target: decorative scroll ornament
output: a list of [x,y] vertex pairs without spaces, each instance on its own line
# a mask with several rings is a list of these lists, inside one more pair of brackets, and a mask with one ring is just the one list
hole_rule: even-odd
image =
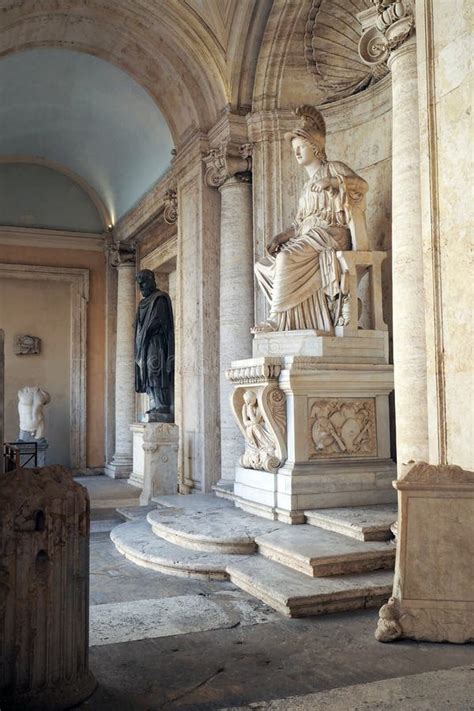
[[318,90],[324,92],[321,103],[326,103],[352,95],[362,91],[386,75],[388,71],[386,67],[370,67],[360,59],[358,47],[363,29],[358,15],[368,12],[372,7],[372,0],[340,0],[336,3],[332,0],[313,0],[307,19],[304,40],[305,58],[307,70],[313,75]]
[[254,390],[246,390],[243,394],[243,401],[240,416],[240,425],[245,437],[246,445],[245,452],[240,459],[240,465],[247,468],[275,473],[281,465],[283,458],[283,452],[279,440],[285,431],[286,427],[285,394],[275,387],[268,390],[264,390],[259,393],[260,398]]
[[[274,380],[279,376],[271,369],[266,372],[258,367],[231,369],[226,372],[227,379],[232,381],[236,385],[231,401],[234,417],[245,439],[245,451],[238,464],[246,469],[257,469],[274,473],[281,467],[286,458],[286,399],[285,394]],[[253,383],[253,388],[248,387],[249,383]],[[259,372],[239,372],[246,370]]]
[[413,7],[410,0],[372,0],[377,12],[370,27],[364,31],[359,43],[359,53],[362,60],[369,66],[376,66],[386,62],[391,52],[401,46],[413,33],[415,26]]
[[172,224],[176,223],[178,215],[178,209],[177,193],[175,189],[170,189],[165,192],[164,202],[164,206],[165,204],[163,215],[164,221],[168,224]]
[[135,246],[122,243],[112,243],[107,246],[108,259],[111,266],[118,267],[129,264],[131,265],[135,263]]
[[238,145],[231,143],[224,143],[216,147],[211,149],[203,159],[206,166],[205,181],[211,187],[219,187],[223,185],[226,180],[233,177],[243,182],[250,182],[251,176],[251,162],[252,144],[249,143]]
[[311,407],[310,418],[310,431],[311,445],[313,450],[310,454],[311,458],[319,457],[358,456],[377,456],[377,446],[374,399],[368,399],[363,400],[355,399],[344,400],[338,399],[317,399]]

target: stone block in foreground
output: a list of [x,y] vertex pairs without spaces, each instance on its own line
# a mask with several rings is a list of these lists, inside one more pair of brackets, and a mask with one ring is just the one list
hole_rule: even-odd
[[93,692],[96,683],[88,667],[89,551],[89,497],[86,489],[74,481],[69,470],[59,465],[41,468],[19,469],[0,476],[0,655],[2,662],[0,674],[0,705],[2,709],[46,709],[56,711],[78,704]]

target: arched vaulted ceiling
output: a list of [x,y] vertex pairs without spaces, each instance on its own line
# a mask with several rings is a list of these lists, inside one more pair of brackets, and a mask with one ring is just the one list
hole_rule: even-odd
[[90,55],[63,49],[40,48],[20,52],[0,59],[0,157],[13,153],[12,161],[17,163],[19,157],[27,156],[56,163],[81,177],[101,197],[113,222],[131,207],[169,167],[173,143],[166,121],[150,95],[126,73],[109,63]]
[[162,111],[170,128],[175,144],[179,145],[192,128],[210,129],[225,107],[248,101],[252,91],[253,77],[258,50],[272,0],[149,0],[14,0],[0,0],[0,56],[27,48],[48,46],[73,49],[101,57],[124,69],[153,97]]
[[163,172],[169,161],[171,144],[179,147],[194,130],[208,131],[227,107],[244,110],[250,106],[258,50],[273,0],[82,0],[0,0],[0,83],[4,88],[1,97],[0,155],[10,154],[34,156],[60,164],[85,180],[100,196],[114,219],[123,214]]

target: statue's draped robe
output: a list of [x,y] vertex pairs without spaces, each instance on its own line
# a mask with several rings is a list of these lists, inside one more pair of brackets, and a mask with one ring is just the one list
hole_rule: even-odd
[[[339,294],[341,273],[335,250],[351,249],[350,223],[352,209],[364,210],[367,183],[343,163],[335,161],[327,161],[322,164],[320,169],[304,184],[294,224],[295,234],[282,245],[278,253],[255,265],[256,278],[270,305],[270,319],[275,325],[277,330],[315,329],[330,332],[333,327],[328,301]],[[314,183],[323,178],[337,178],[338,188],[329,188],[320,192],[314,190]]]
[[152,407],[168,409],[172,406],[174,374],[174,329],[172,307],[170,297],[165,293],[157,290],[140,301],[137,311],[135,323],[135,392],[146,393],[153,399]]

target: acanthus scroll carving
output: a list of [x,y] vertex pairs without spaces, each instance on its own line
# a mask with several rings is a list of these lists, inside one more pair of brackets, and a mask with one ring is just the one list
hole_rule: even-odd
[[372,0],[376,10],[377,14],[371,26],[364,31],[359,43],[359,53],[361,58],[367,65],[372,66],[382,65],[388,60],[390,53],[399,47],[412,35],[415,28],[415,21],[413,7],[411,0]]
[[311,406],[309,423],[310,431],[310,458],[327,457],[358,456],[377,456],[377,443],[374,399],[317,399]]
[[177,193],[175,189],[170,189],[165,192],[164,201],[164,210],[163,215],[164,221],[168,224],[172,224],[176,223],[178,216],[178,206]]
[[212,187],[221,187],[228,178],[236,178],[244,182],[249,182],[250,180],[252,165],[251,166],[252,144],[248,143],[238,145],[231,143],[224,143],[211,149],[207,155],[203,158],[206,168],[205,178],[208,185]]
[[265,471],[275,473],[286,459],[286,403],[285,394],[276,386],[268,385],[263,387],[250,389],[238,388],[234,391],[232,402],[234,416],[245,439],[245,451],[240,460],[240,465],[245,468]]

